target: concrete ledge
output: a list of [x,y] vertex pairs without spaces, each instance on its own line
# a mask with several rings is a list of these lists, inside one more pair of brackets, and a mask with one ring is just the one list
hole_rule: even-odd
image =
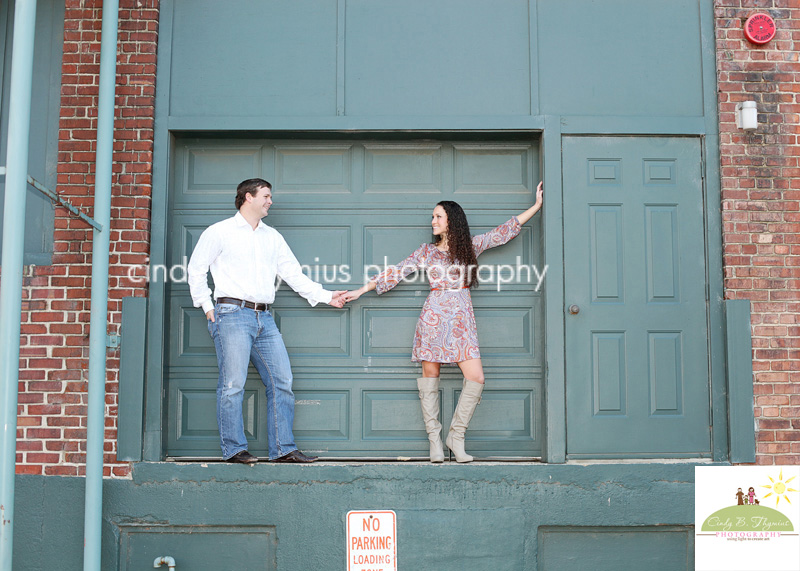
[[[628,545],[638,537],[646,537],[650,544],[680,551],[665,569],[687,569],[693,551],[694,469],[698,462],[605,461],[562,464],[512,463],[433,464],[400,462],[293,465],[263,463],[250,466],[219,463],[135,463],[131,478],[104,480],[103,570],[121,569],[121,556],[136,562],[158,545],[166,545],[164,537],[176,529],[207,527],[230,532],[250,533],[254,528],[275,530],[266,535],[276,544],[276,567],[282,570],[345,569],[346,552],[346,513],[352,510],[392,510],[396,512],[399,568],[465,571],[550,569],[539,558],[540,545],[558,548],[564,541],[572,546],[570,560],[585,567],[592,559],[591,546],[616,555],[614,569],[641,569],[641,553],[616,552],[613,545]],[[82,503],[84,479],[18,475],[17,484],[18,525],[14,543],[29,555],[21,569],[81,568],[82,511],[68,508]],[[136,542],[123,543],[131,528],[144,532]],[[237,569],[255,568],[246,561],[237,561]],[[181,553],[167,553],[179,560]]]

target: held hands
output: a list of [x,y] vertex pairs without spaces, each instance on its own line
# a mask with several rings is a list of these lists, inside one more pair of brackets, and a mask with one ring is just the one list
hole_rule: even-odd
[[339,308],[343,307],[346,303],[357,300],[363,294],[371,290],[367,285],[357,290],[347,291],[337,291],[333,292],[333,296],[330,305]]
[[346,302],[356,301],[364,292],[365,294],[364,288],[359,288],[359,289],[346,292],[344,296]]
[[345,304],[356,300],[364,294],[374,288],[370,288],[369,284],[356,290],[337,292],[335,292],[334,298],[331,303],[331,305],[335,305],[335,301],[341,302],[341,305],[337,305],[337,307],[341,307]]
[[367,284],[356,290],[352,290],[345,293],[345,300],[348,302],[357,300],[359,297],[368,292],[376,289],[376,283],[373,281],[368,281]]
[[358,299],[366,290],[365,286],[359,290],[347,291],[344,290],[332,291],[332,298],[329,304],[331,307],[341,308],[348,302]]
[[346,291],[343,290],[339,291],[334,291],[332,298],[328,305],[338,308],[342,308],[347,300],[345,298]]

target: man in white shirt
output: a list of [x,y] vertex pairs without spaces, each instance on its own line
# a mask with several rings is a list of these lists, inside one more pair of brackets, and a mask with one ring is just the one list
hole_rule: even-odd
[[[243,425],[242,405],[249,362],[254,364],[266,388],[267,406],[267,430],[270,461],[307,463],[317,460],[298,451],[293,435],[294,400],[290,362],[280,333],[269,311],[269,306],[275,300],[275,285],[277,276],[314,306],[321,301],[340,309],[344,304],[343,291],[328,291],[302,273],[301,267],[280,233],[262,222],[272,203],[271,184],[262,179],[248,179],[238,185],[235,203],[238,214],[212,225],[201,234],[188,265],[188,281],[195,308],[200,306],[207,315],[209,331],[214,341],[219,369],[217,393],[217,413],[223,459],[229,462],[254,463],[259,460],[249,453]],[[215,284],[214,303],[207,279],[209,268]]]

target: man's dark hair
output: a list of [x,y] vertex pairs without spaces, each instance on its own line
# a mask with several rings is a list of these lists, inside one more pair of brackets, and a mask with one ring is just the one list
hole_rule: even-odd
[[236,210],[239,210],[246,199],[244,195],[249,194],[255,196],[261,188],[268,187],[271,191],[272,185],[267,181],[260,178],[253,178],[242,181],[238,186],[235,201]]

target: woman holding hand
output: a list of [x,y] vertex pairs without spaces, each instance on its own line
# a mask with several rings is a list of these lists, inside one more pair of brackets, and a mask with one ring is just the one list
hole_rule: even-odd
[[535,205],[484,235],[471,236],[464,211],[455,201],[438,202],[432,213],[433,242],[422,245],[400,264],[386,269],[360,288],[346,293],[344,297],[347,302],[355,300],[369,291],[376,290],[379,295],[393,288],[408,275],[421,269],[427,272],[431,290],[424,304],[416,328],[412,352],[412,361],[422,363],[422,377],[417,380],[423,415],[430,444],[430,461],[436,463],[443,462],[444,454],[441,439],[441,425],[439,421],[439,371],[442,363],[458,364],[464,377],[463,388],[452,421],[446,443],[459,463],[470,462],[474,459],[463,450],[465,433],[483,391],[484,379],[470,289],[477,284],[477,256],[486,250],[506,243],[518,235],[522,227],[542,207],[543,189],[541,181],[537,188]]

